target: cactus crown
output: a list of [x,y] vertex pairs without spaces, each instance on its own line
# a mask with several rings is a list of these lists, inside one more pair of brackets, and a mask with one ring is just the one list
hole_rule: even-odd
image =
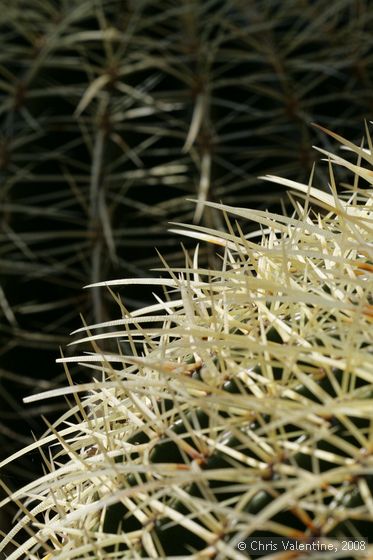
[[[246,233],[241,224],[228,221],[225,233],[200,226],[183,226],[182,233],[223,247],[220,270],[205,269],[198,264],[198,246],[183,268],[167,269],[168,278],[156,278],[151,283],[165,287],[154,305],[129,313],[116,293],[121,319],[83,328],[80,344],[90,343],[92,350],[74,358],[61,358],[71,386],[31,397],[28,401],[64,394],[75,399],[68,413],[50,427],[46,435],[27,449],[42,448],[48,473],[12,495],[20,506],[18,522],[0,546],[0,551],[24,529],[30,534],[8,558],[38,558],[44,553],[60,560],[80,558],[199,558],[239,559],[248,557],[236,548],[237,541],[259,534],[304,537],[366,536],[373,511],[373,424],[372,417],[373,383],[372,333],[373,201],[371,194],[373,156],[370,149],[359,148],[335,134],[331,135],[359,157],[356,164],[330,153],[330,193],[284,179],[266,177],[295,191],[293,215],[289,216],[210,203],[227,215],[259,223],[260,230]],[[333,164],[345,166],[354,173],[354,181],[338,197],[332,171]],[[82,385],[73,384],[67,362],[78,362],[92,371],[92,382]],[[130,283],[130,279],[103,283],[112,290]],[[105,350],[106,341],[116,340],[117,350]]]

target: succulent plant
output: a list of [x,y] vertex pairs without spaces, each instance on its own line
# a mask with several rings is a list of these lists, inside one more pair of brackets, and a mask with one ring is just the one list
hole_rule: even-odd
[[[330,132],[332,136],[358,158],[356,163],[324,151],[330,166],[330,192],[325,192],[306,184],[271,176],[265,178],[290,189],[294,210],[290,216],[206,202],[223,213],[227,226],[225,232],[195,225],[179,226],[176,231],[219,247],[221,266],[214,270],[198,265],[198,246],[191,257],[186,253],[184,267],[164,267],[161,278],[111,280],[94,286],[108,288],[118,305],[120,318],[83,327],[77,343],[90,348],[78,356],[61,357],[70,385],[27,398],[28,402],[64,395],[72,399],[70,410],[48,426],[48,432],[22,452],[42,450],[46,474],[13,494],[11,498],[20,508],[15,526],[3,539],[0,550],[12,543],[16,546],[8,560],[42,558],[68,560],[85,558],[106,559],[166,558],[238,560],[248,556],[237,548],[237,542],[260,535],[307,539],[317,537],[332,539],[371,537],[373,481],[373,345],[372,152],[370,137],[365,150]],[[151,305],[129,313],[116,290],[132,284],[162,286],[165,292]],[[332,167],[343,166],[353,173],[353,181],[338,195]],[[72,362],[88,369],[93,379],[89,383],[75,384],[68,368]],[[260,229],[246,233],[241,219],[256,222]],[[352,557],[370,558],[372,544]],[[24,541],[16,543],[23,531],[28,532]],[[228,220],[228,215],[240,219],[239,223]]]
[[[204,226],[222,229],[221,214],[202,202],[206,199],[231,205],[253,204],[262,209],[278,202],[278,193],[258,187],[256,175],[276,172],[304,182],[311,166],[311,146],[317,135],[309,126],[313,120],[358,139],[360,122],[371,115],[372,67],[371,25],[373,18],[373,5],[362,0],[312,1],[275,0],[270,2],[251,0],[137,0],[11,0],[0,0],[1,18],[0,90],[0,169],[2,184],[0,195],[0,328],[1,392],[2,448],[10,449],[15,439],[8,426],[29,436],[28,422],[25,429],[18,397],[26,393],[31,382],[38,390],[58,374],[50,364],[55,347],[66,343],[66,333],[77,326],[78,310],[92,323],[111,318],[111,296],[96,289],[81,293],[81,286],[127,274],[144,277],[155,261],[154,243],[172,264],[182,265],[182,253],[174,250],[174,240],[165,232],[167,220],[198,221]],[[131,290],[126,299],[129,309],[145,304],[143,291]],[[201,247],[200,262],[206,266],[211,256],[208,245]],[[317,141],[330,150],[328,142],[321,135]],[[30,372],[29,363],[38,363],[37,371]],[[198,198],[196,207],[185,198]],[[34,416],[32,429],[40,429]]]

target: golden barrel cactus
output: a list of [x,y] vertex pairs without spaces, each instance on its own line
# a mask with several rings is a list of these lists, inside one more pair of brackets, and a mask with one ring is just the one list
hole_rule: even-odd
[[[79,558],[112,559],[165,558],[239,560],[249,555],[237,545],[255,536],[337,540],[369,537],[373,515],[373,338],[372,328],[373,244],[372,152],[369,137],[367,150],[331,134],[350,151],[345,158],[327,153],[330,167],[329,192],[279,178],[266,177],[292,190],[293,215],[282,215],[209,203],[225,213],[226,231],[215,231],[197,225],[177,227],[179,232],[216,245],[221,263],[215,271],[198,266],[198,247],[181,268],[171,269],[165,264],[161,277],[135,281],[163,288],[151,306],[129,313],[117,292],[133,281],[126,279],[103,283],[118,301],[119,319],[82,328],[79,342],[87,350],[75,358],[62,358],[70,386],[27,398],[30,402],[63,394],[72,400],[70,410],[48,428],[48,432],[25,451],[43,449],[46,474],[9,497],[20,505],[14,529],[3,540],[0,551],[25,535],[8,558],[75,560]],[[338,193],[331,170],[336,163],[350,169],[354,179]],[[92,381],[83,385],[75,384],[68,370],[69,362],[77,362],[91,371]],[[373,548],[368,542],[350,558],[372,558]],[[246,221],[258,223],[258,230],[247,230]]]

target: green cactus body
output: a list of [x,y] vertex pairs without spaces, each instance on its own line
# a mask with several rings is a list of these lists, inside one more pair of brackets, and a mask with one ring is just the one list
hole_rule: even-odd
[[[49,473],[12,495],[21,506],[17,526],[6,536],[0,550],[27,526],[29,535],[8,558],[74,559],[146,559],[165,558],[241,560],[249,556],[237,548],[237,542],[258,535],[305,539],[369,537],[373,515],[373,471],[372,240],[373,221],[371,190],[357,180],[371,182],[371,154],[338,138],[360,157],[358,165],[328,153],[332,162],[347,167],[355,173],[355,182],[338,198],[331,175],[331,194],[297,183],[275,179],[298,194],[292,217],[208,203],[234,216],[257,221],[264,231],[257,231],[258,240],[230,224],[226,233],[195,226],[179,231],[223,247],[221,270],[209,270],[198,267],[198,250],[184,268],[168,269],[169,278],[155,279],[152,283],[165,286],[165,295],[150,307],[122,315],[117,321],[84,327],[80,344],[90,344],[90,351],[75,358],[61,358],[71,383],[69,387],[32,397],[28,401],[65,394],[75,396],[70,410],[30,449],[51,447],[45,459]],[[92,372],[92,382],[75,386],[67,370],[70,362],[78,362]],[[367,545],[347,557],[371,558],[373,545]],[[113,289],[130,284],[129,279],[103,283]],[[109,339],[117,340],[118,353],[104,350]],[[328,554],[325,558],[345,557]]]

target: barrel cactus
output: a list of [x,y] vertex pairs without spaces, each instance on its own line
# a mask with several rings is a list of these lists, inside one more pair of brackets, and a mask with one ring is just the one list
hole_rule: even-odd
[[[103,283],[117,301],[120,319],[82,327],[78,343],[90,347],[78,357],[61,357],[70,386],[30,397],[29,401],[64,395],[72,399],[70,410],[48,427],[47,434],[23,451],[42,450],[46,474],[9,497],[19,505],[19,515],[13,530],[4,537],[0,550],[12,543],[17,546],[8,559],[146,559],[166,558],[238,560],[249,557],[237,544],[258,535],[305,539],[319,538],[332,539],[369,537],[373,512],[373,318],[372,175],[371,142],[366,150],[331,134],[351,152],[344,158],[327,152],[330,168],[330,192],[276,177],[266,178],[292,190],[293,215],[282,215],[209,203],[223,212],[227,226],[224,232],[197,226],[178,226],[179,232],[216,245],[222,265],[215,271],[198,265],[198,245],[193,255],[186,254],[184,267],[170,269],[165,262],[161,278],[136,280],[139,284],[159,286],[154,305],[129,313],[116,290],[132,283],[127,279]],[[338,194],[333,177],[333,165],[342,165],[353,173],[354,179]],[[68,370],[72,361],[91,371],[92,381],[83,385],[75,384]],[[349,557],[368,558],[373,552],[370,542]],[[245,220],[257,222],[259,229],[246,232]]]
[[[202,203],[206,199],[235,206],[278,207],[279,194],[274,185],[257,193],[256,175],[273,173],[306,182],[312,162],[312,144],[316,142],[330,150],[329,140],[309,126],[313,119],[358,140],[361,120],[372,114],[373,74],[371,36],[373,3],[362,0],[268,0],[11,0],[0,0],[1,51],[0,56],[0,367],[0,460],[30,435],[31,412],[27,421],[20,412],[20,401],[31,386],[43,388],[56,385],[57,370],[50,365],[55,348],[66,343],[66,333],[77,327],[79,312],[90,322],[100,323],[112,317],[112,300],[106,290],[81,291],[81,285],[116,278],[121,274],[142,277],[158,263],[153,244],[176,266],[183,265],[183,256],[166,230],[167,220],[190,221],[221,229],[220,214]],[[149,303],[146,290],[139,291],[134,287],[126,291],[126,304],[130,310]],[[207,243],[200,250],[200,264],[214,262]],[[36,406],[32,420],[33,432],[41,430]],[[32,476],[32,463],[23,464],[21,477]],[[325,176],[325,166],[317,166],[318,180]],[[185,198],[197,198],[201,204],[186,202]],[[56,399],[50,406],[57,408],[62,406]],[[30,373],[29,363],[39,364]]]

